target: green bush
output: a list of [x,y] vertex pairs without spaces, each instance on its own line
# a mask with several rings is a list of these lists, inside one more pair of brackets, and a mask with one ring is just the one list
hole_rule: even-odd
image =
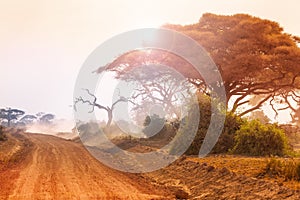
[[279,128],[276,124],[269,124],[265,125],[260,122],[255,120],[248,122],[244,123],[236,133],[235,138],[235,145],[232,151],[233,153],[246,155],[257,156],[268,156],[272,155],[283,156],[287,151],[287,140],[283,130]]
[[245,123],[246,121],[240,117],[239,117],[236,115],[231,113],[227,113],[226,116],[225,122],[222,134],[220,136],[218,141],[212,151],[212,153],[226,153],[234,147],[235,143],[235,139],[234,138],[237,130],[238,131],[240,129],[241,125]]
[[[197,133],[194,139],[193,135],[197,132],[198,124],[197,126],[198,113],[192,111],[199,110],[195,107],[198,106],[195,104],[190,107],[191,112],[189,112],[187,116],[180,120],[180,128],[175,128],[175,132],[176,132],[175,136],[172,141],[171,146],[170,153],[173,154],[179,154],[183,153],[190,154],[198,154],[197,150],[199,151],[200,146],[196,143],[195,142],[198,137],[199,139],[199,134]],[[186,147],[189,147],[187,151]]]
[[[231,153],[256,156],[276,155],[281,156],[286,154],[288,150],[287,139],[282,129],[281,129],[275,124],[263,124],[257,120],[249,121],[241,118],[234,114],[226,113],[217,113],[212,117],[218,117],[218,115],[226,115],[223,131],[211,152],[212,153]],[[198,104],[200,112],[200,119],[197,133],[191,144],[185,154],[192,155],[197,155],[207,134],[207,131],[210,124],[211,114],[211,104],[211,100],[208,96],[200,95],[198,99]],[[182,139],[180,135],[185,135],[189,131],[184,128],[180,130],[184,133],[177,133],[179,139],[173,147],[172,151],[177,152],[176,149],[180,149],[180,142]],[[185,117],[180,124],[186,124],[188,128],[193,127],[195,122],[189,121]],[[190,110],[189,114],[194,115],[198,113],[194,113],[197,109],[194,108],[195,105],[190,105]],[[190,121],[194,117],[189,117]]]
[[[212,153],[226,153],[231,149],[234,147],[234,139],[235,133],[240,127],[244,122],[244,120],[234,114],[230,113],[223,114],[226,112],[222,113],[219,113],[220,117],[222,115],[226,115],[225,117],[225,121],[223,130],[217,142],[211,152]],[[211,114],[211,99],[207,96],[201,95],[198,100],[200,113],[200,120],[197,133],[192,143],[189,148],[186,152],[186,154],[191,155],[196,155],[198,154],[205,137],[207,135],[207,131],[210,124]],[[216,115],[213,117],[217,117]]]
[[[188,149],[185,153],[189,155],[198,155],[202,144],[208,129],[210,123],[211,113],[211,102],[209,97],[204,95],[200,95],[198,98],[198,107],[200,112],[200,118],[198,126],[198,130],[195,137],[192,142]],[[198,115],[198,113],[193,113],[197,111],[196,107],[197,105],[191,105],[190,107],[189,114],[192,115]],[[198,124],[192,124],[195,122],[191,122],[186,119],[185,120],[185,124],[187,124],[190,126],[194,125],[194,126]]]

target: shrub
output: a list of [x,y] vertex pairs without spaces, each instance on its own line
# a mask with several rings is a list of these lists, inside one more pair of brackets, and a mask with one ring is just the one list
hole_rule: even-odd
[[[198,130],[195,137],[192,142],[188,149],[185,153],[189,155],[195,155],[199,154],[199,151],[205,137],[210,123],[211,113],[211,103],[210,98],[204,95],[200,95],[198,98],[198,104],[200,113],[200,117],[198,126]],[[196,107],[197,105],[192,105],[189,110],[189,114],[197,114],[198,116],[198,113],[193,113],[198,110],[193,107]],[[198,124],[190,124],[193,122],[191,122],[186,119],[185,120],[185,124],[189,124],[189,126],[196,125]]]
[[245,123],[245,120],[244,120],[236,115],[231,113],[227,113],[226,116],[225,122],[222,134],[220,136],[218,141],[212,151],[212,153],[226,153],[234,147],[235,143],[235,139],[234,138],[237,130],[238,131],[240,129],[241,125]]
[[[196,135],[188,149],[185,153],[189,155],[196,155],[198,154],[205,137],[207,135],[207,131],[210,124],[211,114],[211,100],[208,96],[200,95],[198,99],[198,104],[200,112],[200,119]],[[222,116],[226,115],[224,127],[222,133],[219,138],[217,142],[211,152],[212,153],[226,153],[234,147],[234,137],[235,133],[240,127],[244,122],[244,120],[237,116],[231,113],[227,113],[215,113],[214,117]],[[189,113],[192,113],[198,109],[194,109],[195,105],[191,105]],[[189,121],[185,124],[189,124],[189,127],[193,126],[198,124],[190,124],[196,122],[189,122]],[[190,117],[190,119],[192,118],[194,117]]]
[[282,177],[286,180],[295,180],[299,181],[300,179],[300,162],[293,159],[279,159],[271,158],[271,159],[267,161],[266,167],[264,170],[263,175],[267,175],[271,177]]
[[165,123],[165,119],[160,117],[159,115],[155,114],[151,115],[153,116],[147,116],[144,122],[144,126],[143,133],[147,136],[145,137],[149,138],[160,132],[164,127]]
[[[194,106],[197,104],[193,105],[192,105],[190,110],[193,110],[186,115],[180,122],[180,127],[179,129],[175,129],[176,133],[175,137],[173,139],[172,143],[170,144],[171,146],[170,153],[173,154],[180,154],[184,153],[189,154],[194,154],[192,153],[198,154],[198,151],[200,147],[196,142],[198,137],[199,139],[199,130],[197,134],[196,131],[197,133],[198,124],[197,126],[198,113],[192,111],[198,109],[194,109]],[[193,137],[195,133],[196,133],[195,139],[194,137]],[[189,147],[187,151],[186,147]]]
[[244,123],[236,133],[235,140],[235,145],[232,151],[233,153],[240,154],[255,156],[265,156],[276,155],[280,156],[284,155],[287,151],[287,140],[283,130],[279,128],[276,124],[269,124],[265,125],[260,122],[255,120],[248,122]]

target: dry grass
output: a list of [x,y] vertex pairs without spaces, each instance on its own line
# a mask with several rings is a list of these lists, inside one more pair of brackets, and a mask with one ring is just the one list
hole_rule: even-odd
[[[250,177],[268,180],[274,182],[276,182],[294,190],[300,190],[300,181],[297,180],[297,176],[295,175],[295,171],[297,167],[296,163],[300,163],[300,159],[296,158],[276,158],[276,162],[272,164],[272,158],[264,157],[247,157],[243,156],[223,155],[213,155],[203,158],[193,157],[187,158],[193,161],[200,163],[206,163],[215,167],[221,169],[225,167],[231,171],[236,173]],[[276,175],[275,171],[267,173],[265,172],[270,171],[270,167],[275,169],[276,171],[280,171],[280,173]],[[272,166],[270,166],[270,161]]]
[[286,180],[291,180],[300,181],[300,160],[298,159],[290,158],[292,159],[286,159],[272,158],[268,160],[264,173],[264,174],[269,176],[272,177],[280,177],[285,179]]

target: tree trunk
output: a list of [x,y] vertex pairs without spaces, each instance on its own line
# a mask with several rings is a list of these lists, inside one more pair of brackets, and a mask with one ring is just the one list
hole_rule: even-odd
[[108,115],[108,120],[106,126],[108,128],[109,128],[112,122],[112,109],[108,109],[107,111]]

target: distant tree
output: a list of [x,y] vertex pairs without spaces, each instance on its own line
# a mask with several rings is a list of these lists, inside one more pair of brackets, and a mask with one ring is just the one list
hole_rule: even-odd
[[26,115],[22,117],[19,121],[20,122],[25,124],[23,125],[28,125],[34,123],[34,121],[38,118],[34,115]]
[[26,113],[25,112],[21,110],[17,109],[14,109],[8,108],[6,109],[0,109],[0,118],[5,121],[6,121],[6,125],[9,127],[11,126],[11,122],[15,120],[19,120],[17,119]]
[[52,124],[53,120],[55,117],[55,115],[51,114],[46,114],[42,115],[39,119],[40,123],[45,124]]
[[270,122],[270,118],[267,116],[265,114],[262,110],[255,110],[257,111],[253,111],[248,118],[250,119],[248,120],[258,120],[263,124],[271,123]]
[[39,112],[35,115],[39,118],[41,117],[46,114],[43,112]]

